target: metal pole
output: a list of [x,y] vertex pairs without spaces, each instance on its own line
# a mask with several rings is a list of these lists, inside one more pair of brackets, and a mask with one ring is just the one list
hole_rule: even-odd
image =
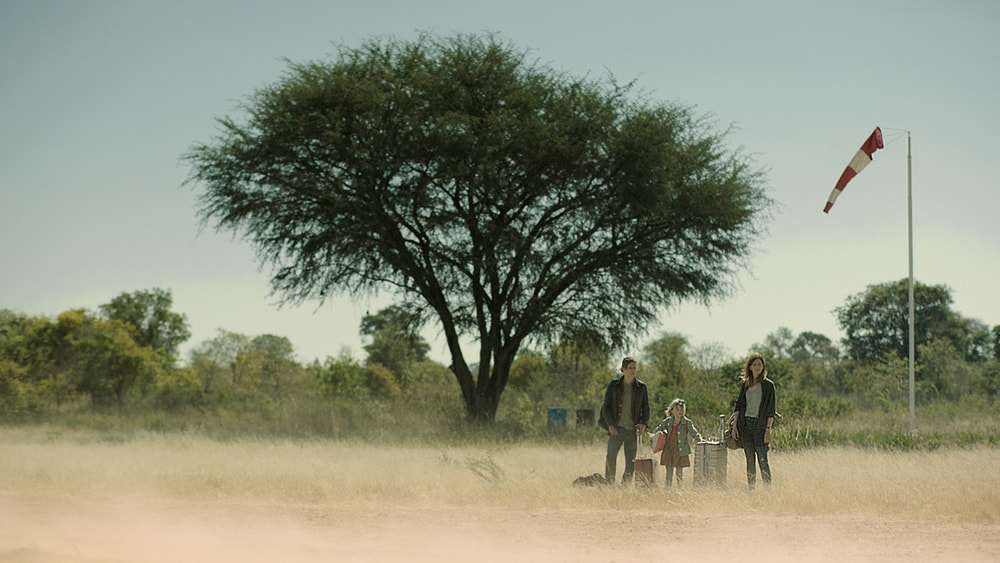
[[908,356],[909,363],[908,367],[909,377],[909,431],[912,436],[915,431],[915,349],[914,318],[915,314],[914,297],[913,239],[912,216],[912,162],[910,132],[907,130],[907,200],[909,261],[908,306],[908,319],[909,323],[908,338]]

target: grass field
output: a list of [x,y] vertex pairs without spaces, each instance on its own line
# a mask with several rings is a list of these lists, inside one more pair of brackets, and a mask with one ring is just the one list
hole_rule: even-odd
[[323,561],[629,561],[639,557],[673,561],[672,554],[704,561],[727,560],[764,549],[773,561],[1000,561],[1000,448],[940,449],[929,452],[894,452],[834,448],[772,453],[773,487],[747,491],[741,452],[729,452],[725,487],[698,487],[688,478],[684,488],[572,487],[575,477],[603,471],[603,443],[571,446],[532,445],[383,447],[370,443],[241,440],[221,442],[186,434],[137,434],[125,438],[85,432],[70,433],[38,427],[0,430],[0,562]]

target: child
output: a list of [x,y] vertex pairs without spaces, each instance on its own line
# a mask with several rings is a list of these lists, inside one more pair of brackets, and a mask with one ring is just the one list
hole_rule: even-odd
[[683,468],[691,466],[690,457],[691,451],[690,440],[694,438],[701,442],[702,437],[690,419],[686,418],[686,401],[678,398],[671,401],[665,411],[666,419],[657,426],[656,431],[663,430],[667,436],[666,444],[661,454],[660,464],[666,468],[665,487],[671,487],[674,467],[676,469],[678,486],[682,485]]

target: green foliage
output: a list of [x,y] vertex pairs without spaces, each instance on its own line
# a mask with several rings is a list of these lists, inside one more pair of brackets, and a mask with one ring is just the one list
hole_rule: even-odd
[[[608,368],[609,361],[605,347],[598,345],[594,348],[585,349],[580,346],[587,341],[583,331],[569,334],[551,346],[547,355],[529,350],[521,351],[511,369],[511,389],[505,402],[497,414],[496,432],[509,437],[526,436],[543,436],[555,433],[573,432],[577,410],[591,410],[594,414],[594,422],[607,383],[613,374]],[[567,429],[548,428],[547,414],[550,407],[565,408],[567,412]],[[593,432],[597,424],[589,424],[583,431],[583,436]]]
[[755,350],[765,355],[769,363],[779,359],[789,358],[795,343],[795,338],[790,329],[786,327],[780,327],[774,331],[770,333],[766,336],[763,344],[758,344],[753,347]]
[[954,400],[970,393],[979,393],[983,390],[985,379],[981,371],[974,364],[965,363],[950,340],[938,339],[918,346],[921,360],[916,367],[916,377],[920,382],[921,398],[923,402],[928,402],[940,396]]
[[418,334],[423,322],[419,312],[411,312],[398,305],[394,305],[380,311],[375,315],[367,315],[362,319],[360,332],[362,336],[370,338],[370,342],[364,345],[364,349],[368,355],[366,364],[381,364],[398,378],[405,374],[413,363],[426,361],[430,345]]
[[993,327],[990,333],[990,341],[992,346],[993,354],[993,358],[1000,361],[1000,325],[998,325]]
[[376,363],[365,366],[365,372],[366,384],[372,395],[376,397],[389,398],[395,398],[399,397],[402,391],[394,373],[384,366]]
[[[547,342],[577,327],[587,327],[611,345],[622,345],[643,332],[663,307],[689,299],[708,300],[725,294],[759,235],[759,226],[773,204],[765,195],[763,176],[744,155],[728,150],[725,135],[690,109],[632,95],[632,87],[609,79],[576,78],[534,63],[534,56],[491,35],[436,38],[425,34],[414,41],[376,40],[339,51],[335,60],[293,64],[284,78],[251,96],[242,119],[222,118],[222,136],[186,154],[193,168],[190,182],[202,186],[200,215],[220,228],[238,232],[255,246],[261,261],[274,267],[273,289],[290,302],[319,299],[336,292],[393,291],[403,307],[437,321],[448,344],[452,368],[470,419],[493,422],[517,352],[528,342]],[[464,335],[477,342],[478,353],[466,355],[459,344]]]
[[[866,290],[848,298],[847,302],[836,310],[839,323],[846,334],[844,344],[850,358],[862,361],[873,361],[890,352],[902,358],[908,357],[909,324],[909,283],[906,278],[896,282],[870,285]],[[950,308],[952,300],[950,289],[943,285],[929,286],[914,282],[914,337],[918,353],[920,346],[936,339],[950,340],[955,348],[974,355],[976,359],[987,353],[986,344],[985,325],[962,317]]]
[[[376,363],[360,362],[347,353],[301,367],[287,338],[267,334],[254,337],[225,332],[195,348],[186,367],[165,366],[160,353],[136,344],[124,323],[95,317],[83,310],[68,310],[53,321],[0,310],[0,422],[14,424],[52,421],[68,427],[94,430],[102,442],[127,442],[136,431],[204,433],[225,441],[246,436],[374,440],[386,443],[512,443],[524,440],[590,444],[600,453],[605,436],[595,424],[576,421],[576,409],[596,409],[614,369],[605,344],[586,331],[569,332],[543,351],[522,350],[511,367],[508,395],[492,426],[470,424],[455,384],[455,372],[429,359],[411,363],[399,375]],[[774,437],[775,450],[842,445],[887,449],[912,449],[999,444],[995,430],[1000,421],[1000,361],[992,358],[971,359],[948,338],[923,342],[916,368],[917,432],[911,435],[908,426],[908,372],[906,360],[890,351],[873,361],[854,361],[830,353],[829,340],[814,334],[779,330],[765,338],[769,374],[778,386],[778,409],[785,417]],[[716,436],[719,416],[730,412],[745,358],[730,358],[709,349],[690,349],[682,334],[665,333],[642,349],[640,375],[661,398],[651,400],[653,425],[662,417],[662,404],[676,396],[688,399],[688,413],[704,436]],[[569,416],[565,428],[547,426],[547,407],[565,407]],[[489,477],[488,462],[474,466]]]
[[529,393],[542,389],[546,385],[548,378],[548,368],[546,359],[544,355],[530,350],[523,350],[511,366],[509,384],[511,390]]
[[119,321],[128,326],[131,335],[139,347],[147,347],[159,352],[172,361],[176,357],[178,347],[190,337],[190,333],[185,316],[171,311],[172,301],[171,291],[158,288],[121,294],[99,308],[105,319]]
[[117,320],[98,320],[76,311],[61,314],[57,323],[73,327],[66,337],[79,356],[71,371],[76,391],[88,395],[95,409],[115,406],[121,411],[127,394],[139,387],[138,391],[143,392],[149,384],[153,382],[162,368],[161,358],[151,349],[140,346],[133,340],[129,325]]
[[325,395],[332,397],[347,397],[363,399],[371,394],[366,381],[364,367],[346,353],[342,353],[338,358],[328,357],[322,365],[315,364],[308,369]]
[[982,366],[983,382],[983,395],[989,399],[995,401],[1000,397],[1000,359],[994,359],[989,361]]
[[17,417],[29,412],[29,400],[27,396],[30,387],[23,382],[27,379],[25,368],[10,360],[0,359],[0,411],[7,417]]
[[984,445],[994,447],[1000,445],[1000,438],[995,433],[975,432],[932,432],[925,434],[911,434],[906,431],[889,431],[876,428],[851,432],[833,431],[821,427],[812,429],[799,429],[790,434],[785,431],[776,432],[773,443],[774,448],[789,450],[798,450],[819,447],[842,446],[852,446],[867,449],[910,451],[914,450],[927,451],[943,448],[968,447]]
[[673,398],[677,397],[680,389],[684,389],[693,378],[694,371],[687,353],[687,339],[678,333],[663,333],[656,339],[644,346],[642,350],[644,359],[640,376],[648,385],[652,412],[659,413]]
[[239,372],[240,366],[237,359],[251,350],[250,338],[244,335],[225,331],[220,329],[216,337],[197,346],[190,354],[189,364],[194,370],[202,384],[204,394],[208,397],[212,398],[216,397],[223,398],[241,383],[242,378]]
[[155,383],[154,400],[156,409],[172,412],[184,412],[188,409],[202,406],[204,396],[202,392],[202,385],[195,372],[192,368],[183,368],[159,373]]
[[250,349],[244,354],[248,363],[253,365],[258,375],[255,378],[263,388],[263,394],[280,397],[285,395],[291,380],[298,376],[302,369],[295,359],[294,347],[286,337],[264,334],[253,338],[250,343]]
[[994,347],[989,326],[978,320],[974,319],[960,318],[962,341],[963,346],[960,351],[964,359],[971,362],[979,362],[988,360],[994,356]]
[[795,413],[795,417],[806,420],[836,418],[851,415],[857,411],[857,405],[840,396],[821,399],[809,394],[794,394],[782,398],[780,412]]
[[534,389],[542,391],[532,395],[545,399],[550,406],[565,402],[572,405],[586,405],[596,396],[601,396],[608,378],[607,371],[608,357],[601,347],[595,351],[582,348],[578,341],[564,340],[550,347],[545,366],[546,370],[544,379],[537,381]]

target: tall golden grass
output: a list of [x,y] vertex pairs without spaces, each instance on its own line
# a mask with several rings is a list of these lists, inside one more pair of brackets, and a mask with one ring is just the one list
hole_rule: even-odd
[[529,444],[490,446],[388,446],[361,442],[240,440],[221,442],[189,434],[135,434],[117,440],[91,432],[70,432],[36,428],[0,428],[0,494],[49,496],[63,498],[133,498],[186,502],[222,502],[355,507],[361,509],[389,505],[405,508],[450,507],[565,510],[639,509],[653,513],[682,509],[689,514],[756,513],[793,517],[876,513],[887,517],[987,524],[1000,523],[1000,449],[981,448],[907,452],[830,448],[791,452],[771,451],[774,486],[747,491],[742,451],[728,452],[728,480],[724,487],[695,486],[688,468],[684,488],[665,489],[661,480],[650,489],[629,487],[573,487],[574,478],[603,471],[604,442],[571,446]]

